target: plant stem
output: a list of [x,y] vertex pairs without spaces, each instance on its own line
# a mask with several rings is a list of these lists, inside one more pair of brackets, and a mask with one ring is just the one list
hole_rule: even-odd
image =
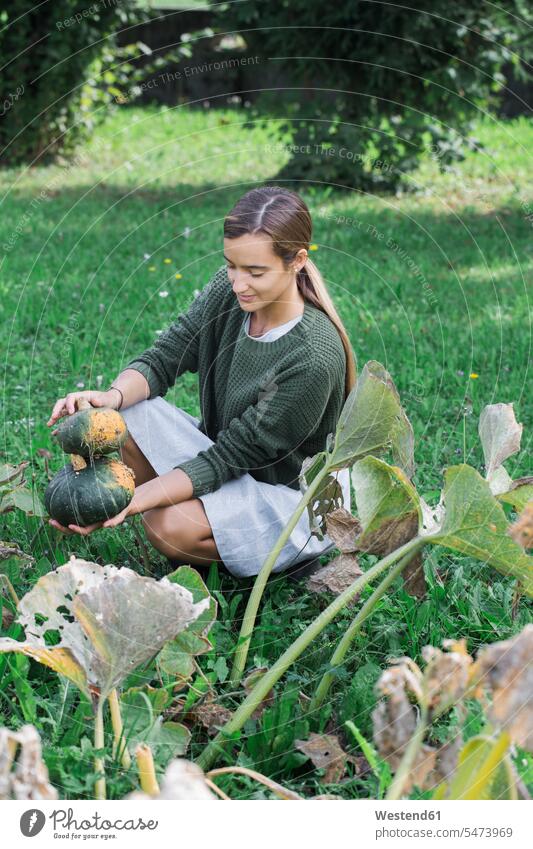
[[409,742],[403,756],[399,767],[396,773],[393,781],[386,796],[386,800],[397,800],[401,798],[404,787],[416,757],[421,745],[428,726],[428,712],[427,705],[422,705],[421,708],[420,718],[414,733]]
[[18,607],[20,601],[16,592],[8,576],[4,574],[0,574],[0,581],[4,583],[16,607]]
[[230,677],[230,683],[234,688],[240,683],[245,668],[250,642],[258,611],[267,581],[283,547],[290,536],[304,510],[319,487],[322,481],[329,471],[327,463],[322,470],[318,473],[306,491],[294,512],[275,543],[256,578],[247,604],[242,623]]
[[274,664],[260,679],[243,702],[213,740],[204,749],[196,762],[205,771],[210,768],[215,758],[219,755],[228,736],[241,729],[244,724],[261,702],[269,691],[301,654],[353,597],[399,559],[409,552],[415,552],[425,544],[425,539],[417,536],[392,553],[386,556],[358,578],[331,603],[305,630],[289,647]]
[[339,642],[330,660],[330,668],[323,676],[309,705],[308,709],[310,713],[319,708],[322,704],[328,693],[335,676],[334,668],[339,666],[343,661],[354,638],[359,632],[363,624],[373,611],[379,601],[412,558],[415,555],[411,552],[400,559],[378,586],[359,611]]
[[149,745],[145,743],[140,743],[135,750],[135,754],[139,775],[140,784],[143,791],[151,796],[158,796],[161,792],[157,781],[152,751]]
[[[94,736],[94,743],[95,749],[100,750],[104,749],[105,744],[104,737],[103,708],[104,700],[99,696],[97,703],[95,715]],[[95,800],[106,800],[106,785],[104,760],[103,756],[96,756],[94,763],[95,772],[102,773],[101,777],[97,778],[95,784]]]
[[131,766],[131,757],[123,735],[123,726],[118,696],[116,688],[111,691],[109,698],[109,703],[114,734],[113,752],[113,756],[120,757],[123,767],[128,770]]

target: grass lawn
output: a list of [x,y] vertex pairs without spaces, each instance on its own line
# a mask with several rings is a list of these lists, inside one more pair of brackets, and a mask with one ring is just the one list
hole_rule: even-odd
[[[71,162],[55,167],[1,171],[0,304],[3,325],[2,462],[30,460],[35,491],[42,496],[47,481],[41,449],[52,449],[47,420],[56,398],[76,388],[107,387],[131,357],[145,349],[192,299],[222,263],[222,220],[236,198],[261,180],[272,180],[286,159],[276,127],[245,129],[242,111],[180,108],[126,109],[111,117]],[[312,212],[317,250],[313,253],[348,330],[360,369],[370,358],[382,362],[393,376],[415,431],[417,469],[414,481],[427,501],[437,500],[444,467],[465,461],[481,470],[483,460],[477,435],[478,412],[488,403],[514,402],[517,420],[525,424],[521,451],[506,464],[512,478],[532,473],[527,461],[533,422],[530,384],[533,179],[527,156],[533,142],[533,125],[524,119],[499,124],[487,118],[476,130],[483,149],[443,175],[430,159],[408,180],[412,191],[396,196],[372,196],[348,190],[335,192],[321,184],[297,186]],[[360,634],[329,703],[311,723],[299,691],[310,694],[351,614],[338,617],[282,681],[275,705],[247,726],[238,744],[239,760],[304,793],[329,792],[348,798],[378,796],[377,777],[349,770],[342,784],[325,784],[292,745],[313,730],[339,734],[346,748],[361,754],[343,724],[350,719],[371,739],[372,686],[390,656],[407,654],[419,661],[421,647],[450,636],[467,637],[468,649],[511,636],[531,620],[531,604],[521,599],[515,620],[510,617],[514,583],[469,558],[452,557],[439,549],[428,553],[425,560],[430,592],[422,603],[409,597],[398,583]],[[87,705],[49,673],[21,656],[1,657],[0,725],[34,722],[42,733],[52,781],[72,797],[92,796]],[[142,569],[138,541],[128,525],[82,538],[64,537],[36,519],[12,512],[3,518],[2,539],[15,541],[37,559],[35,568],[12,577],[19,594],[74,552],[87,559]],[[271,581],[249,657],[254,666],[270,665],[327,602],[279,576]],[[200,659],[204,676],[222,690],[249,587],[212,568],[207,583],[219,602],[219,618],[213,629],[214,650]],[[180,378],[166,399],[199,416],[196,375]],[[262,798],[255,783],[229,778],[225,787],[234,796]],[[135,778],[115,771],[108,782],[111,795],[121,796],[134,786]],[[533,786],[533,762],[522,754],[515,762],[526,783]],[[196,756],[206,739],[195,731],[189,754]],[[56,448],[49,466],[55,473],[66,460]],[[232,708],[241,696],[226,692],[221,701]],[[167,562],[154,552],[154,567],[162,572]],[[465,400],[471,400],[474,414],[463,418]],[[471,732],[478,730],[479,718],[471,715]],[[175,713],[187,690],[176,693]],[[205,678],[198,676],[194,687],[205,688]]]

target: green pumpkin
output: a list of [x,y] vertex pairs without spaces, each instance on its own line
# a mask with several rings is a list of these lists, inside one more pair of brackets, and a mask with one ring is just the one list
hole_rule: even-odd
[[49,515],[63,525],[75,524],[83,527],[116,516],[131,502],[135,488],[133,471],[118,459],[104,457],[94,458],[89,464],[85,464],[81,457],[73,457],[74,464],[70,462],[60,470],[49,483],[44,495],[45,505]]
[[125,421],[120,412],[108,407],[97,408],[83,405],[78,411],[69,416],[57,426],[57,432],[52,436],[66,453],[79,455],[85,458],[89,458],[95,455],[105,455],[118,450],[128,437],[127,427]]

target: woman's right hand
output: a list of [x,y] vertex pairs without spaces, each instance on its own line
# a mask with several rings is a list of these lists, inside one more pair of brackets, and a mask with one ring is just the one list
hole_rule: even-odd
[[64,397],[57,400],[53,408],[50,418],[47,423],[48,427],[52,426],[58,420],[64,416],[73,414],[77,412],[76,399],[83,398],[95,407],[110,407],[115,410],[119,406],[121,399],[120,393],[113,389],[106,391],[91,391],[93,390],[73,392]]

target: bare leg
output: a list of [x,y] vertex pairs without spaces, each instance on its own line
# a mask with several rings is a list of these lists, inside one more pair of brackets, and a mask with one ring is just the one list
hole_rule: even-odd
[[212,561],[222,562],[201,499],[194,498],[187,501],[165,507],[154,508],[145,512],[142,517],[147,538],[156,549],[169,558],[201,566],[209,566]]
[[135,485],[138,486],[157,477],[157,474],[145,456],[141,451],[131,436],[128,434],[128,438],[120,450],[122,461],[134,471],[135,475]]

